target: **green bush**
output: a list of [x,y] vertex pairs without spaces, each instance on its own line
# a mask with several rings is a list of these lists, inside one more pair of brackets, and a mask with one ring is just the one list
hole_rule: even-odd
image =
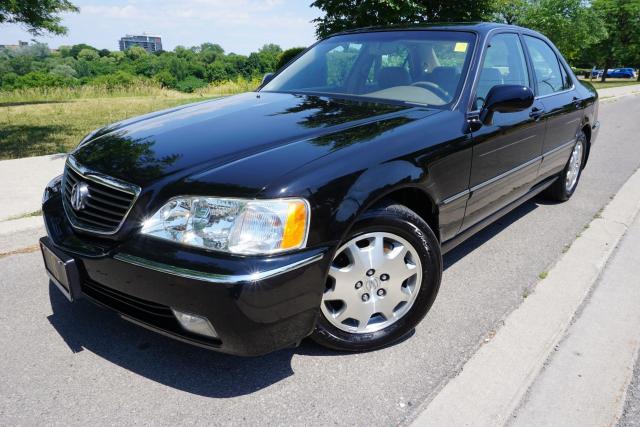
[[108,88],[115,88],[126,87],[131,86],[137,84],[140,80],[144,80],[140,77],[123,71],[118,71],[112,74],[109,74],[96,77],[90,80],[90,84],[100,86],[104,86]]
[[7,73],[2,75],[0,75],[0,87],[4,90],[11,90],[15,88],[15,83],[19,76],[16,73],[10,72]]
[[154,76],[154,80],[158,82],[161,86],[166,88],[175,89],[177,84],[177,80],[168,70],[163,70]]
[[13,84],[13,88],[17,89],[41,87],[63,87],[76,86],[79,82],[74,78],[61,76],[38,71],[36,72],[31,72],[16,78]]
[[197,89],[207,86],[206,82],[194,76],[189,76],[182,80],[177,83],[176,88],[180,91],[188,93],[192,93]]

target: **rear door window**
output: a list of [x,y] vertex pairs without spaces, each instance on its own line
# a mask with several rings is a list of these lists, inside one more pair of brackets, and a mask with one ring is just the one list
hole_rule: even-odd
[[547,43],[540,39],[529,36],[524,36],[526,44],[530,54],[533,65],[539,96],[549,95],[567,89],[567,80],[564,76],[558,59],[555,53]]

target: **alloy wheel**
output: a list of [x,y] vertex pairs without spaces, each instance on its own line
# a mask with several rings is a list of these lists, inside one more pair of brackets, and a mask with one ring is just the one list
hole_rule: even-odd
[[422,281],[422,265],[417,251],[408,241],[397,235],[386,232],[373,232],[354,237],[338,249],[330,267],[327,286],[322,300],[322,312],[330,323],[341,330],[353,333],[371,333],[388,327],[408,313],[418,295]]
[[574,189],[577,183],[581,168],[582,164],[583,154],[583,141],[579,139],[573,150],[570,158],[567,172],[565,180],[565,188],[567,193],[571,193]]

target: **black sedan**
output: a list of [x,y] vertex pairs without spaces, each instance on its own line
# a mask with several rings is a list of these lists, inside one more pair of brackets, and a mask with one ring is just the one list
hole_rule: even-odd
[[577,79],[556,48],[544,36],[524,28],[492,24],[392,29],[369,29],[336,34],[312,46],[275,75],[268,75],[257,92],[202,102],[123,121],[93,132],[68,157],[64,174],[46,186],[43,207],[48,236],[40,239],[45,265],[53,283],[72,301],[83,297],[119,312],[127,320],[177,339],[227,353],[255,356],[299,343],[307,336],[332,349],[358,351],[380,348],[401,339],[421,321],[433,304],[441,282],[443,253],[539,192],[554,200],[565,201],[574,193],[598,130],[598,99],[593,87]]

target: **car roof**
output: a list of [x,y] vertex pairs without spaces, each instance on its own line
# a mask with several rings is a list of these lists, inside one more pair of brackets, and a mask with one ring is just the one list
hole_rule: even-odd
[[387,31],[426,30],[453,31],[473,31],[481,34],[486,33],[495,29],[510,29],[518,31],[525,31],[535,33],[535,31],[519,26],[490,22],[468,22],[464,23],[441,23],[419,24],[398,25],[388,26],[375,26],[359,28],[340,32],[333,34],[331,36],[346,34],[374,32]]

